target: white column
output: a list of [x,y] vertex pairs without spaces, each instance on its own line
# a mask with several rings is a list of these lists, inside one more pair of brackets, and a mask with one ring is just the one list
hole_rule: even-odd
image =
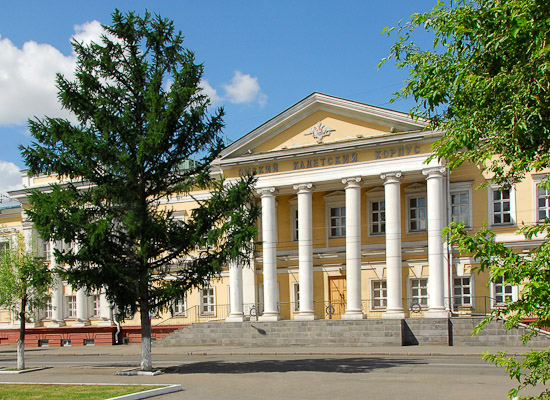
[[445,309],[444,298],[445,294],[444,289],[444,278],[445,272],[443,252],[443,239],[441,235],[444,226],[443,187],[443,179],[445,175],[445,169],[442,167],[435,167],[423,170],[423,174],[426,176],[427,184],[427,208],[428,230],[428,257],[429,271],[428,288],[429,308],[425,315],[426,317],[437,318],[445,318],[449,317],[449,313]]
[[363,319],[364,315],[362,311],[361,294],[361,195],[360,176],[353,178],[346,178],[341,181],[345,184],[346,204],[346,270],[347,302],[346,313],[341,317],[344,319]]
[[299,314],[294,318],[297,320],[312,320],[316,319],[313,306],[313,255],[312,232],[312,199],[313,185],[309,183],[294,186],[294,190],[297,190],[298,204],[298,237],[299,259]]
[[[55,275],[53,279],[54,281],[52,287],[52,320],[48,327],[59,327],[65,325],[63,311],[65,298],[64,300],[63,284],[61,278]],[[56,241],[50,240],[50,261],[52,269],[56,267],[57,264],[54,253],[57,243]]]
[[405,317],[402,305],[402,271],[401,238],[401,206],[400,183],[402,176],[401,172],[391,172],[380,175],[384,182],[385,196],[386,240],[386,274],[387,296],[387,306],[383,318],[394,319],[400,319]]
[[111,305],[108,300],[103,289],[100,294],[100,320],[98,324],[100,326],[111,326],[114,324],[112,320],[113,319]]
[[272,187],[257,190],[261,196],[262,216],[262,231],[263,241],[262,245],[263,253],[263,276],[264,298],[264,311],[258,320],[265,321],[276,321],[280,319],[277,302],[278,300],[277,290],[278,292],[277,275],[276,248],[277,235],[276,226],[276,209],[275,205],[276,197],[276,189]]
[[229,266],[230,284],[230,313],[226,319],[227,322],[243,322],[245,318],[244,319],[243,304],[243,287],[242,270],[242,266],[236,262],[232,262]]
[[76,291],[76,315],[77,321],[72,326],[78,327],[90,325],[89,317],[88,304],[88,297],[84,288],[81,288]]

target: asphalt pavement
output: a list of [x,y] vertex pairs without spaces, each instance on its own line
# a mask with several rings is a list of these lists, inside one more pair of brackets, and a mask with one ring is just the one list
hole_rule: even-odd
[[[530,347],[504,347],[424,346],[390,347],[258,347],[254,348],[205,346],[157,347],[153,345],[153,366],[164,373],[157,376],[117,376],[117,371],[139,366],[141,347],[136,345],[47,348],[31,348],[26,351],[27,367],[48,367],[39,371],[14,375],[0,375],[0,382],[53,383],[141,383],[182,384],[183,391],[156,397],[160,400],[183,399],[367,399],[463,399],[470,398],[505,399],[507,392],[514,384],[502,369],[486,363],[480,358],[483,352],[507,351],[511,354],[522,354]],[[11,368],[15,366],[16,350],[14,346],[0,346],[0,367]]]

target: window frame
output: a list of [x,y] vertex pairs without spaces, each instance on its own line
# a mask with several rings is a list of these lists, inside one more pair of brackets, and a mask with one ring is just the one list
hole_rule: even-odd
[[299,301],[300,297],[299,286],[299,281],[293,281],[292,283],[291,300],[293,304],[292,311],[294,313],[299,313],[300,308]]
[[[207,317],[216,316],[217,309],[216,304],[216,290],[215,286],[206,286],[208,287],[199,288],[199,317]],[[208,301],[207,303],[204,302],[204,298],[203,291],[205,290],[212,290],[212,295],[207,294],[209,295],[205,296],[209,299],[212,298],[213,302]],[[205,305],[213,310],[209,310],[205,311],[203,309]]]
[[[333,192],[324,196],[325,202],[325,219],[326,233],[327,243],[329,239],[341,239],[346,237],[346,232],[345,213],[343,218],[344,223],[343,226],[339,226],[340,232],[344,234],[337,236],[332,236],[332,223],[331,210],[335,208],[344,209],[344,213],[345,212],[345,192],[341,191],[336,191],[338,192]],[[342,216],[337,217],[342,221]]]
[[77,305],[76,294],[65,295],[66,315],[68,319],[76,319],[78,313],[77,309]]
[[298,242],[298,206],[297,197],[295,197],[289,200],[290,208],[290,227],[291,231],[290,234],[290,238],[292,242]]
[[[490,282],[491,304],[492,309],[504,308],[508,302],[506,301],[506,297],[510,297],[512,303],[518,300],[518,288],[516,285],[512,285],[505,282],[503,277],[498,277],[500,282],[495,282],[492,278]],[[504,296],[503,302],[497,302],[497,289],[498,285],[504,288],[510,287],[510,293],[508,294],[504,292],[501,296]]]
[[[539,219],[539,209],[540,211],[538,190],[543,188],[539,188],[539,185],[544,181],[548,179],[548,175],[544,175],[540,176],[533,176],[533,197],[534,211],[533,220],[535,224],[539,224],[544,222],[544,219]],[[545,207],[547,212],[547,217],[545,218],[550,218],[550,190],[542,189],[547,191],[547,206]]]
[[[429,308],[429,304],[428,277],[423,276],[421,277],[409,277],[408,282],[408,288],[409,294],[410,304],[408,304],[409,308],[414,304],[416,299],[421,299],[418,303],[423,308]],[[414,296],[413,291],[416,289],[421,289],[419,290],[425,289],[426,295]],[[425,281],[425,286],[413,287],[413,281]],[[422,301],[422,299],[425,299],[425,305]]]
[[473,229],[473,221],[472,186],[471,182],[460,182],[458,183],[451,183],[450,186],[449,200],[450,220],[453,221],[453,217],[452,208],[453,207],[452,200],[452,195],[466,193],[468,201],[468,212],[466,224],[465,229],[469,230]]
[[[387,279],[370,279],[369,287],[371,300],[370,303],[370,311],[383,311],[387,309]],[[375,284],[381,283],[385,286],[380,288],[375,288]],[[375,296],[376,291],[381,292],[386,296]],[[381,301],[382,305],[376,306],[375,303],[377,301]]]
[[[406,195],[406,207],[407,219],[406,217],[407,223],[407,233],[413,234],[416,233],[426,233],[428,224],[427,211],[427,196],[426,192],[418,192],[416,193],[411,193]],[[412,229],[411,224],[413,221],[410,214],[411,212],[411,206],[410,201],[413,199],[418,199],[423,197],[425,205],[422,207],[415,207],[417,210],[423,208],[424,208],[424,216],[425,214],[424,220],[425,228],[421,229]],[[415,218],[414,221],[421,221],[421,219]]]
[[[495,223],[494,220],[495,213],[494,208],[495,201],[494,198],[494,193],[498,191],[502,193],[500,190],[501,186],[497,185],[490,185],[488,191],[487,190],[488,196],[489,225],[491,227],[507,227],[516,225],[516,211],[515,192],[515,188],[513,185],[504,190],[509,190],[509,206],[510,222]],[[504,211],[500,211],[501,215],[504,215]],[[501,202],[504,199],[500,199]]]
[[[460,307],[462,308],[475,309],[474,284],[474,278],[470,275],[453,275],[452,280],[453,278],[452,285],[453,307],[456,311]],[[465,295],[463,289],[468,286],[470,293],[466,295],[470,298],[470,304],[464,304],[463,300]],[[461,304],[457,305],[456,298],[458,297],[455,293],[455,289],[460,286],[461,291],[460,296]],[[455,285],[455,279],[461,279],[461,286]],[[464,279],[468,279],[470,284],[464,285],[462,281]]]

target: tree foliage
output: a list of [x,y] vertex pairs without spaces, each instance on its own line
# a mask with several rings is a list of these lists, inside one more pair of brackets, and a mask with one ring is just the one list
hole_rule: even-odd
[[[409,69],[409,77],[394,99],[412,98],[417,102],[410,114],[429,120],[433,129],[442,131],[442,138],[434,145],[434,157],[446,159],[450,170],[470,161],[488,174],[491,181],[506,187],[523,179],[528,172],[546,170],[550,165],[550,3],[546,0],[456,0],[449,4],[439,1],[431,11],[412,15],[410,19],[400,23],[396,30],[398,37],[390,52],[390,56],[380,62],[395,61],[398,68]],[[534,327],[546,327],[550,320],[550,247],[545,240],[525,257],[495,241],[495,234],[486,228],[472,235],[455,223],[448,231],[451,241],[462,253],[471,254],[480,261],[480,270],[489,269],[493,280],[503,277],[508,284],[521,285],[519,300],[493,312],[491,316],[480,325],[479,330],[491,319],[506,317],[506,328],[516,327],[525,318],[535,318]],[[519,381],[519,386],[508,393],[514,397],[522,388],[546,383],[549,377],[550,350],[527,352],[524,358],[507,357],[504,353],[485,356],[491,361],[506,368],[511,376]],[[528,238],[549,237],[550,219],[539,225],[525,227],[520,231]],[[428,46],[422,43],[426,31],[433,40]],[[550,392],[544,390],[540,398],[550,397]],[[540,185],[550,188],[547,178]],[[523,337],[527,342],[532,334]]]
[[[210,169],[210,164],[223,148],[221,136],[223,109],[208,114],[209,99],[199,88],[204,66],[196,63],[192,52],[182,47],[183,38],[171,21],[147,13],[142,17],[133,13],[123,14],[115,11],[112,25],[106,27],[101,43],[73,43],[77,59],[76,79],[72,82],[58,74],[57,82],[61,104],[75,115],[77,123],[49,117],[29,121],[29,129],[36,142],[21,150],[31,174],[54,174],[65,181],[51,185],[48,191],[32,191],[30,217],[43,237],[76,244],[72,251],[56,252],[56,257],[63,267],[62,273],[75,288],[85,287],[89,291],[105,288],[108,299],[115,303],[120,313],[132,314],[140,309],[143,346],[150,345],[150,314],[167,308],[176,298],[182,298],[189,289],[205,284],[231,260],[249,261],[258,212],[252,197],[253,176],[228,183]],[[167,200],[198,192],[197,207],[184,218],[176,218]],[[150,360],[143,349],[142,369],[151,369]]]
[[31,248],[31,243],[26,243],[22,233],[13,236],[5,234],[8,246],[0,253],[0,306],[7,308],[20,322],[20,335],[18,344],[17,361],[18,369],[24,369],[24,355],[25,325],[29,315],[35,316],[38,311],[43,308],[49,296],[48,291],[51,284],[51,274],[43,259],[37,256],[35,251]]

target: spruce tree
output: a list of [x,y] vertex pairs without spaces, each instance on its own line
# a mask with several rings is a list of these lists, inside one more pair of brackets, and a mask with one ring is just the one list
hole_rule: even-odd
[[[143,17],[131,12],[123,14],[117,10],[100,43],[72,43],[78,59],[75,80],[71,81],[58,74],[57,81],[61,105],[73,113],[78,123],[48,117],[29,121],[29,130],[36,141],[21,150],[30,174],[55,174],[60,180],[45,191],[32,190],[28,214],[42,237],[76,244],[71,250],[55,254],[61,266],[59,272],[75,288],[85,288],[89,291],[104,289],[121,314],[131,315],[139,310],[141,319],[142,351],[141,370],[152,370],[150,315],[166,309],[174,299],[182,298],[188,290],[205,284],[230,261],[244,262],[249,259],[258,211],[252,196],[253,176],[227,182],[209,166],[222,149],[223,108],[210,114],[207,109],[210,100],[199,88],[204,66],[195,62],[194,54],[182,46],[182,32],[176,32],[172,21],[146,13]],[[167,199],[197,191],[204,191],[192,213],[184,219],[176,218]]]

